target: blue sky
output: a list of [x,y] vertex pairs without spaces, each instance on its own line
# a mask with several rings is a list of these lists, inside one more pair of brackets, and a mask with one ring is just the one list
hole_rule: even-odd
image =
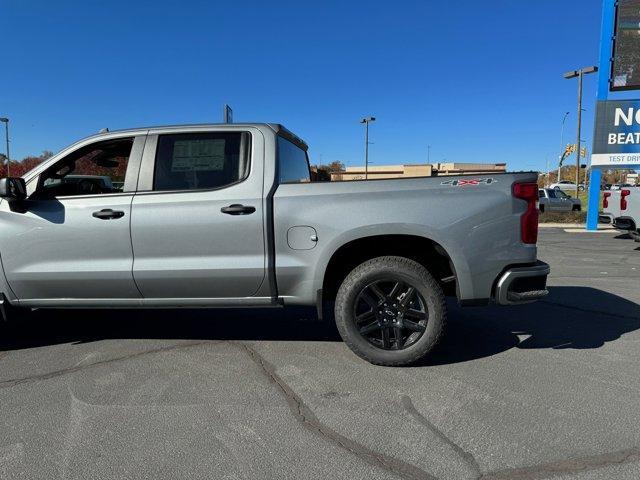
[[[431,145],[431,161],[507,162],[510,169],[545,169],[546,160],[557,161],[563,112],[570,111],[564,143],[575,142],[577,82],[562,79],[563,71],[598,63],[600,0],[541,0],[377,1],[189,1],[172,2],[0,0],[0,29],[3,43],[0,82],[0,116],[11,117],[12,158],[59,149],[106,126],[112,129],[151,125],[220,121],[222,103],[231,104],[236,121],[269,121],[282,123],[309,142],[312,163],[340,160],[349,165],[363,164],[363,127],[357,122],[364,114],[378,117],[371,130],[370,158],[376,164],[418,163],[427,161],[427,145]],[[584,139],[591,145],[597,76],[585,80]]]

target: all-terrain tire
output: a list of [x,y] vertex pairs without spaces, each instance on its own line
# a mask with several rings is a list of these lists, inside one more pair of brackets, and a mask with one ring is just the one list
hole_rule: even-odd
[[[384,256],[371,259],[359,265],[347,275],[339,289],[335,304],[335,319],[338,330],[343,340],[355,354],[373,364],[387,366],[406,366],[416,363],[432,352],[444,333],[447,313],[444,294],[438,283],[424,266],[408,258],[393,256]],[[424,301],[428,317],[425,331],[419,339],[405,349],[397,350],[387,350],[374,345],[361,334],[355,319],[355,306],[359,293],[374,281],[400,281],[415,288]]]

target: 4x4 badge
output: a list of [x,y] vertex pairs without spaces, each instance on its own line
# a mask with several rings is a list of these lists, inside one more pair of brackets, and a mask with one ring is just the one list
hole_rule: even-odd
[[462,179],[450,180],[441,182],[441,185],[447,185],[456,187],[473,186],[477,186],[483,184],[487,185],[498,182],[495,178],[484,178],[482,179],[474,179],[466,180]]

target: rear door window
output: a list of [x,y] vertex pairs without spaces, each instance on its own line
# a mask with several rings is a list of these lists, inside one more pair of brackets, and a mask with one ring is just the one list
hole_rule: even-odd
[[215,189],[222,188],[240,182],[247,177],[249,170],[248,142],[249,134],[241,132],[205,132],[184,134],[162,135],[158,138],[155,163],[153,189],[157,191]]

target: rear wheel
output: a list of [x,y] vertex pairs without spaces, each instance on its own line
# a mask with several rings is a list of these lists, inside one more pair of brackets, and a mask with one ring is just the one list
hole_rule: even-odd
[[572,209],[574,211],[579,211],[577,212],[581,211],[581,206],[579,205],[574,205]]
[[373,364],[391,366],[401,366],[413,364],[431,352],[443,334],[446,321],[446,309],[442,289],[428,271],[420,264],[407,258],[388,256],[371,259],[356,267],[345,279],[340,288],[336,299],[335,314],[337,327],[343,340],[357,355]]

